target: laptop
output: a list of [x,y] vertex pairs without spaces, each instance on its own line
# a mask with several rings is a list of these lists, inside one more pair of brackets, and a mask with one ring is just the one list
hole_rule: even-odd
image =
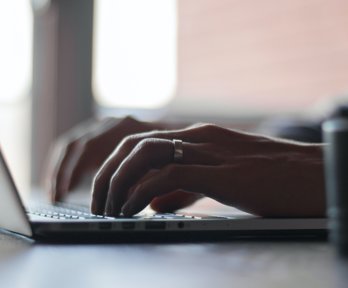
[[216,241],[246,238],[270,238],[279,237],[287,239],[291,237],[327,237],[327,221],[323,218],[263,218],[246,214],[242,215],[221,213],[208,214],[172,213],[159,214],[153,213],[139,214],[130,218],[115,218],[91,214],[89,208],[73,204],[62,203],[55,205],[39,203],[29,207],[24,206],[3,155],[0,149],[0,229],[9,232],[31,238],[37,241],[46,242],[126,242],[201,241]]

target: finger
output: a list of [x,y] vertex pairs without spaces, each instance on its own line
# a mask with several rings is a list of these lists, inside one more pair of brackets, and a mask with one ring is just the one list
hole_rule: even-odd
[[122,211],[125,216],[131,216],[143,210],[155,197],[159,197],[174,192],[172,191],[182,190],[208,196],[213,194],[213,189],[217,189],[217,185],[215,176],[217,171],[215,166],[189,165],[185,165],[171,164],[162,169],[154,176],[143,183],[139,184],[122,208]]
[[163,166],[173,161],[174,148],[172,141],[161,139],[146,139],[146,141],[140,142],[132,152],[121,164],[112,177],[107,195],[107,199],[105,209],[107,215],[114,216],[118,216],[122,206],[126,200],[127,194],[130,187],[138,180],[149,171]]
[[129,117],[127,117],[121,120],[113,118],[107,118],[102,120],[90,128],[90,131],[81,137],[78,142],[80,149],[78,149],[80,153],[75,153],[74,158],[70,160],[69,170],[65,174],[64,178],[69,190],[70,190],[77,186],[83,175],[96,169],[101,166],[101,165],[109,155],[117,144],[127,133],[125,128],[126,126],[130,129],[135,129],[135,124],[139,125],[137,121]]
[[150,205],[152,209],[158,212],[164,213],[168,212],[172,212],[189,206],[195,203],[195,202],[203,197],[201,194],[199,194],[178,190],[165,195],[164,196],[156,197],[151,201]]
[[[106,174],[112,174],[109,180],[110,184],[107,191],[97,191],[100,193],[94,193],[98,190],[93,190],[92,201],[92,212],[98,214],[103,214],[106,209],[108,215],[118,216],[122,206],[127,199],[127,193],[132,186],[152,169],[157,169],[173,162],[174,147],[172,141],[164,139],[144,139],[121,164],[115,171],[113,167],[107,166],[112,171],[106,171]],[[184,153],[182,161],[183,164],[202,164],[216,165],[221,160],[216,158],[214,153],[210,153],[211,146],[207,144],[194,144],[184,142],[183,147]]]
[[69,166],[76,151],[76,148],[84,134],[95,125],[95,120],[91,119],[79,125],[72,129],[66,134],[59,138],[51,153],[49,153],[50,156],[46,171],[45,180],[45,184],[46,188],[50,195],[51,201],[55,202],[61,200],[65,195],[68,189],[68,186],[64,179],[65,179],[67,174],[66,171]]
[[51,197],[52,202],[60,201],[64,197],[67,191],[67,186],[64,180],[64,175],[66,170],[69,165],[70,161],[76,150],[76,142],[72,142],[63,148],[61,146],[57,148],[54,153],[55,155],[51,158],[53,159],[48,170],[50,174],[47,178],[47,184]]
[[221,135],[221,130],[225,131],[222,133],[228,135],[232,132],[225,132],[229,130],[209,124],[201,124],[183,129],[164,131],[155,131],[137,134],[126,137],[117,147],[104,163],[95,176],[92,187],[92,199],[91,208],[93,213],[98,214],[103,214],[105,209],[105,204],[111,178],[120,165],[131,152],[142,140],[150,138],[167,139],[167,140],[180,139],[183,141],[193,143],[208,143],[214,141],[214,140],[219,132]]
[[102,151],[100,151],[103,142],[99,140],[99,136],[93,136],[93,138],[87,140],[81,143],[78,150],[75,154],[73,159],[71,159],[69,167],[69,171],[66,171],[65,176],[65,180],[67,184],[69,190],[71,190],[77,186],[81,180],[81,178],[89,172],[97,170],[105,160],[111,152],[113,148],[106,147],[104,146]]
[[88,171],[89,167],[89,163],[83,160],[88,156],[87,146],[85,142],[79,142],[76,146],[74,153],[70,154],[69,158],[65,167],[64,171],[62,172],[61,183],[63,185],[65,194],[70,190],[77,186],[83,175]]

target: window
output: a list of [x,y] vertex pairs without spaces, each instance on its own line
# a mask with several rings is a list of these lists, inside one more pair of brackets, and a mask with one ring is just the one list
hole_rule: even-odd
[[[346,35],[348,2],[336,0],[292,0],[238,1],[220,0],[135,1],[123,0],[114,1],[100,0],[96,2],[97,13],[96,22],[95,92],[99,103],[115,107],[139,107],[148,108],[167,105],[173,110],[188,115],[217,115],[222,116],[285,113],[300,111],[313,107],[318,101],[338,95],[348,90],[348,41]],[[177,31],[172,27],[176,23]]]
[[176,86],[176,4],[175,0],[97,0],[95,4],[95,66],[93,87],[96,98],[99,103],[107,106],[127,108],[158,108],[169,102],[174,95]]
[[0,138],[1,148],[5,153],[11,168],[14,173],[15,179],[22,190],[29,187],[29,146],[30,128],[29,124],[30,104],[30,99],[29,94],[31,83],[32,55],[32,19],[30,1],[26,0],[18,0],[14,1],[2,1],[0,4],[0,36],[1,40],[0,51],[0,76],[1,82],[0,105]]

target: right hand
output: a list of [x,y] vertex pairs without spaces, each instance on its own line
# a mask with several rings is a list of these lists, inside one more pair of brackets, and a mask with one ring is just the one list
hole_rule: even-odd
[[[325,213],[325,196],[322,153],[323,145],[306,144],[237,131],[210,124],[199,124],[182,129],[151,132],[136,134],[126,138],[122,141],[103,164],[94,179],[92,198],[92,213],[117,217],[121,213],[127,217],[138,213],[149,204],[154,208],[154,201],[164,200],[171,205],[171,211],[188,205],[184,202],[174,207],[179,196],[192,202],[205,195],[223,204],[233,206],[246,212],[265,217],[323,217]],[[175,161],[173,139],[183,140],[183,156],[180,162]]]
[[99,121],[94,120],[83,123],[70,131],[59,138],[50,155],[48,166],[44,181],[45,181],[46,190],[49,191],[52,202],[61,201],[69,191],[77,186],[84,176],[97,170],[123,138],[131,134],[149,131],[158,128],[153,124],[138,121],[130,117],[121,119],[110,118]]

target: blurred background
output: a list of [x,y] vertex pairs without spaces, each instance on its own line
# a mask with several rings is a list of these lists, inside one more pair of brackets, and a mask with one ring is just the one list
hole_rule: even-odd
[[332,103],[345,100],[343,96],[348,90],[348,40],[346,33],[348,22],[348,2],[342,0],[111,0],[16,0],[0,2],[0,142],[21,191],[26,194],[31,184],[38,184],[50,146],[57,137],[78,123],[92,117],[121,116],[132,115],[142,120],[194,121],[207,121],[240,128],[255,129],[259,124],[278,117],[321,117]]

